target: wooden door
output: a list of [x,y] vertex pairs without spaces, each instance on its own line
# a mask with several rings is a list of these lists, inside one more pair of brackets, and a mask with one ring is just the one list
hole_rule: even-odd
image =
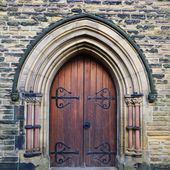
[[92,58],[87,56],[81,56],[72,59],[61,68],[55,77],[51,88],[50,97],[50,149],[51,167],[73,167],[88,166],[92,167],[115,166],[116,144],[116,91],[112,80],[109,74],[106,70],[104,66]]

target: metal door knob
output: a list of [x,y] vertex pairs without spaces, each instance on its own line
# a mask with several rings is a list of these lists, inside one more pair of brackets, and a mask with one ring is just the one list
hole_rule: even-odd
[[90,122],[86,121],[83,123],[83,128],[86,129],[90,128]]

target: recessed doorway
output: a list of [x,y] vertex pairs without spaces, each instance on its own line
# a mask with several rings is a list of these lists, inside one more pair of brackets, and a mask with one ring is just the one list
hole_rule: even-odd
[[92,57],[84,54],[70,60],[62,66],[62,67],[57,73],[51,86],[50,99],[50,151],[51,167],[111,167],[115,166],[116,148],[116,89],[111,77],[106,68],[99,62]]

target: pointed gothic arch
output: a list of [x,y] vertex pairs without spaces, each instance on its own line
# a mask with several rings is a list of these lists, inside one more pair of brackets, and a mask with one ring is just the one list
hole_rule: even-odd
[[[108,69],[116,83],[116,87],[118,96],[117,98],[118,104],[117,109],[117,113],[119,120],[118,125],[119,133],[117,138],[118,142],[118,153],[117,157],[121,157],[125,154],[134,155],[141,155],[141,151],[143,148],[141,135],[145,132],[140,131],[142,128],[142,118],[144,117],[143,113],[147,111],[149,102],[153,102],[156,98],[156,92],[153,83],[152,77],[147,63],[144,56],[136,45],[124,31],[113,23],[96,16],[87,14],[79,14],[57,22],[53,24],[43,31],[28,47],[24,55],[21,59],[15,75],[11,97],[13,101],[20,99],[24,99],[23,95],[18,94],[24,94],[26,103],[31,103],[30,97],[34,97],[33,102],[37,101],[36,98],[41,98],[38,102],[38,109],[41,114],[40,124],[39,129],[41,127],[39,140],[40,142],[40,153],[33,154],[33,156],[37,156],[42,152],[46,155],[48,155],[48,151],[49,145],[48,141],[49,137],[48,135],[49,123],[49,93],[52,82],[57,72],[66,61],[77,54],[84,53],[88,53],[94,56],[104,64]],[[128,115],[130,115],[133,108],[137,108],[135,113],[139,114],[140,122],[137,122],[141,125],[132,127],[127,120]],[[133,142],[131,135],[131,130],[136,130],[137,149],[135,148],[130,148]],[[142,102],[141,106],[137,107],[140,102]],[[25,156],[30,157],[30,152]],[[31,91],[32,95],[27,94]]]

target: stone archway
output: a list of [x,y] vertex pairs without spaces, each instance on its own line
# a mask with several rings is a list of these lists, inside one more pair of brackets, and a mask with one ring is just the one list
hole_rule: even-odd
[[[25,96],[25,104],[27,105],[34,101],[34,106],[37,97],[41,98],[38,102],[39,118],[39,122],[41,129],[39,139],[39,154],[33,154],[33,156],[37,156],[41,153],[48,156],[49,148],[49,137],[48,133],[49,129],[49,98],[50,88],[55,75],[57,72],[66,61],[77,54],[84,53],[88,53],[94,56],[99,60],[107,67],[116,83],[118,105],[117,106],[118,128],[119,133],[117,138],[118,142],[117,148],[118,152],[117,157],[119,163],[123,155],[140,155],[142,154],[143,144],[142,145],[143,138],[141,137],[144,132],[140,130],[142,126],[142,118],[144,118],[143,112],[147,112],[147,105],[148,101],[153,102],[156,96],[149,70],[144,58],[137,47],[133,42],[126,34],[126,33],[114,24],[92,15],[84,14],[77,15],[57,23],[53,25],[39,37],[27,51],[24,58],[20,61],[20,65],[16,74],[13,87],[12,100],[17,99],[18,92],[26,95]],[[131,112],[135,108],[138,115],[137,125],[132,127],[131,126],[131,118],[127,119]],[[135,135],[136,141],[132,142],[132,130],[135,131],[136,137]],[[31,90],[34,95],[27,95]],[[28,106],[27,113],[31,110]],[[26,154],[27,157],[32,157],[28,154]],[[30,100],[31,96],[35,99]],[[139,106],[141,101],[143,105]]]

